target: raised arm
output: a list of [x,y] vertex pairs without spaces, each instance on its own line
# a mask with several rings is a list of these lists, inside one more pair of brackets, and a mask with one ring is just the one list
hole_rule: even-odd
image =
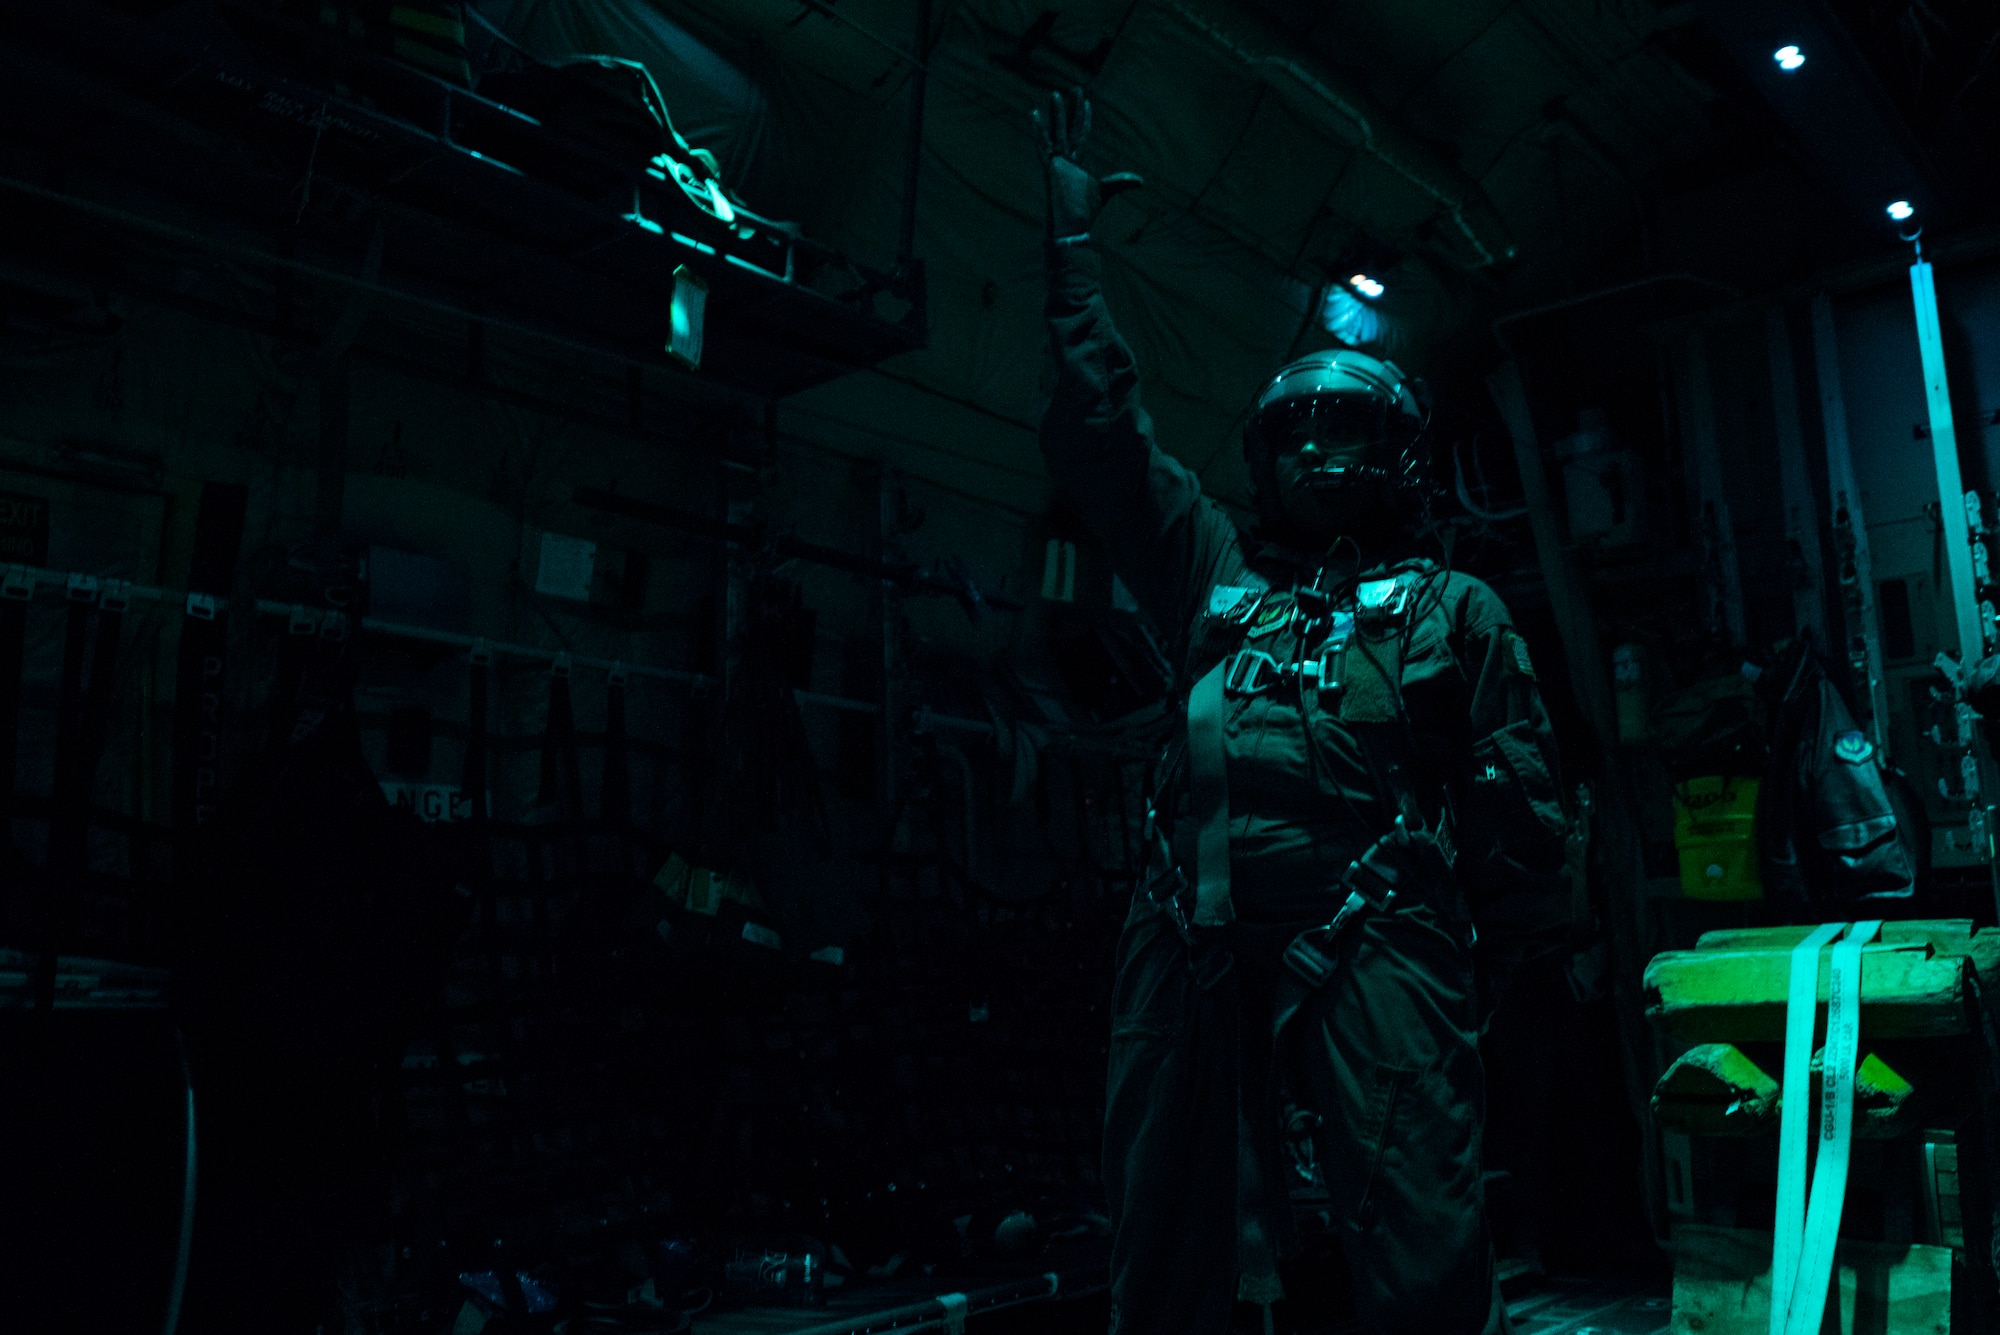
[[1113,567],[1161,631],[1179,637],[1205,604],[1211,584],[1231,578],[1242,565],[1237,533],[1229,518],[1204,494],[1193,474],[1159,448],[1140,396],[1134,357],[1112,322],[1101,287],[1102,262],[1088,231],[1106,192],[1138,183],[1130,176],[1096,179],[1078,162],[1089,119],[1089,103],[1057,94],[1037,115],[1049,188],[1047,316],[1056,368],[1054,393],[1041,424],[1040,442],[1052,479],[1107,549]]

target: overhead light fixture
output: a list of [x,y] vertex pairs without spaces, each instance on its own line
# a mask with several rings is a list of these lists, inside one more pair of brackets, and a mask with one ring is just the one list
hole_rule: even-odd
[[1386,289],[1383,284],[1364,273],[1356,273],[1349,280],[1349,284],[1363,297],[1373,300],[1383,295]]
[[1773,59],[1782,71],[1791,72],[1798,70],[1805,62],[1805,55],[1798,45],[1787,45],[1777,49],[1773,54]]
[[1886,211],[1891,220],[1900,223],[1908,220],[1914,216],[1915,208],[1908,200],[1899,199],[1888,205]]
[[1380,341],[1387,330],[1381,313],[1358,298],[1345,286],[1336,283],[1328,285],[1322,299],[1320,314],[1320,326],[1348,347],[1356,347]]

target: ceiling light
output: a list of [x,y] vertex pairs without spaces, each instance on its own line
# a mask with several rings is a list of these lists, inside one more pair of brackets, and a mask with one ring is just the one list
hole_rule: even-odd
[[1780,69],[1786,72],[1797,71],[1805,62],[1805,55],[1797,45],[1786,45],[1773,52],[1773,58]]
[[1344,287],[1335,284],[1328,286],[1322,299],[1320,314],[1321,326],[1349,348],[1377,342],[1385,335],[1386,327],[1380,312],[1364,303]]
[[1907,200],[1898,200],[1887,206],[1886,212],[1893,221],[1902,222],[1909,220],[1915,213],[1914,206]]
[[1386,290],[1383,284],[1364,273],[1356,273],[1349,280],[1350,285],[1362,296],[1372,300],[1381,297]]

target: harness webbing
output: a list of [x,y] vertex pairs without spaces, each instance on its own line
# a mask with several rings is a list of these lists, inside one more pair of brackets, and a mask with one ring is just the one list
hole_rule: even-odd
[[1196,926],[1224,925],[1234,920],[1236,914],[1230,897],[1229,820],[1224,734],[1225,700],[1224,690],[1225,660],[1211,668],[1191,689],[1188,708],[1188,755],[1191,813],[1196,828],[1196,905],[1193,921]]
[[0,925],[8,922],[10,897],[22,867],[13,840],[12,814],[15,801],[15,779],[18,750],[21,680],[25,647],[26,603],[10,598],[0,602]]

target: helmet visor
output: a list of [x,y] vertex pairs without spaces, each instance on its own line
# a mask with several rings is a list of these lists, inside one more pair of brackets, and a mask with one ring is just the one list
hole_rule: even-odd
[[1388,441],[1390,404],[1382,398],[1364,394],[1340,394],[1289,399],[1270,406],[1259,415],[1258,427],[1276,457],[1304,454],[1313,456],[1313,467],[1335,471],[1385,463],[1379,454]]

